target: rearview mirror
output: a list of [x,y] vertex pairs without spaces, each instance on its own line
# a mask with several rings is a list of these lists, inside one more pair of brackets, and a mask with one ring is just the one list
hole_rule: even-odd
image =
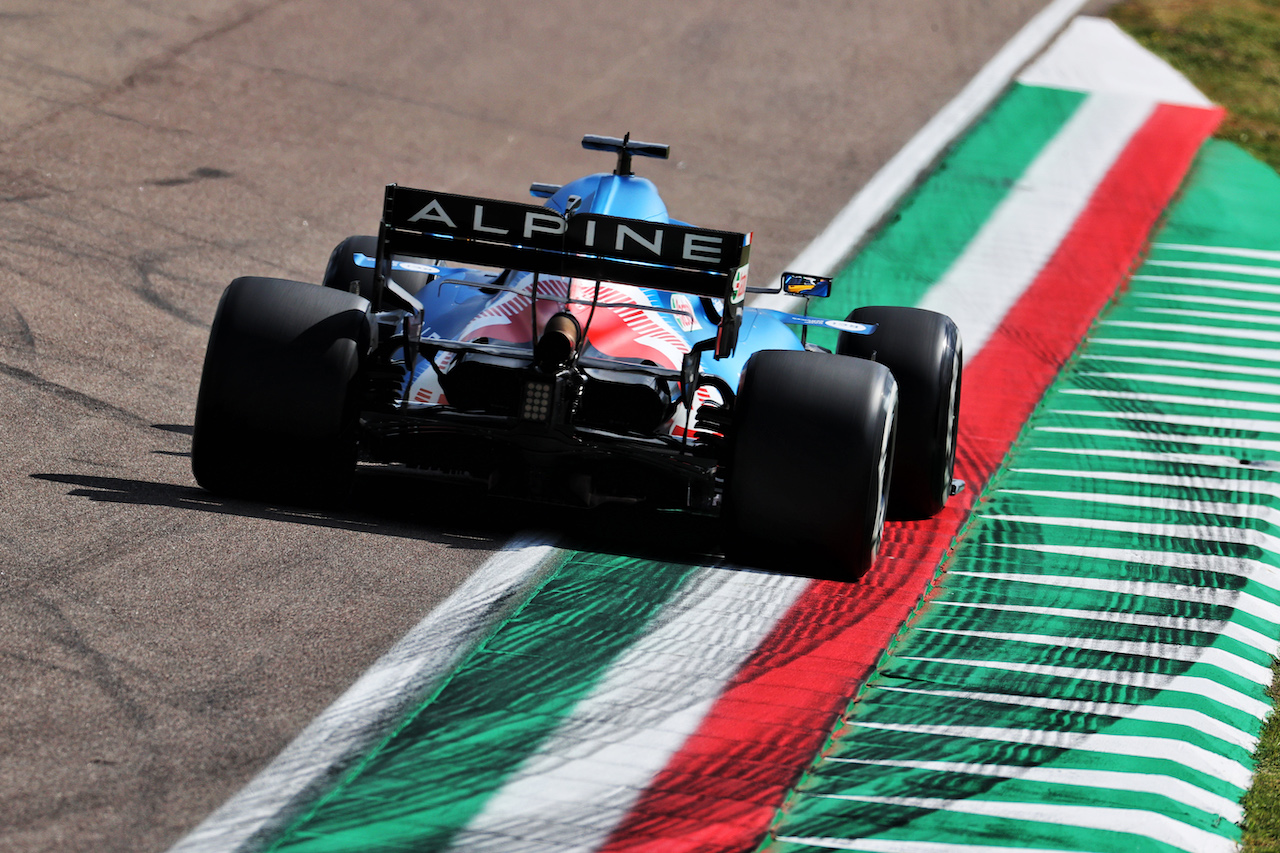
[[789,295],[824,298],[830,295],[832,281],[831,277],[816,276],[790,272],[784,272],[781,277],[782,291]]

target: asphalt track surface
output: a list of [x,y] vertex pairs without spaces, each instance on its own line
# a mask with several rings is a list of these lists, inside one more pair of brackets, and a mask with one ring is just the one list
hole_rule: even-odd
[[[520,200],[531,180],[563,182],[610,164],[576,144],[583,133],[623,134],[672,144],[671,162],[637,161],[638,171],[657,180],[675,216],[710,227],[755,230],[752,277],[772,278],[843,205],[1042,5],[1034,0],[875,0],[855,4],[506,2],[482,3],[163,2],[7,0],[0,9],[0,843],[5,850],[162,850],[242,786],[384,651],[517,530],[548,526],[620,554],[651,546],[650,519],[569,517],[484,503],[397,479],[363,477],[351,508],[329,512],[219,500],[197,489],[189,471],[190,428],[208,324],[223,286],[236,275],[261,274],[316,281],[335,242],[374,229],[385,182]],[[696,525],[662,532],[672,550],[699,548],[705,531]]]

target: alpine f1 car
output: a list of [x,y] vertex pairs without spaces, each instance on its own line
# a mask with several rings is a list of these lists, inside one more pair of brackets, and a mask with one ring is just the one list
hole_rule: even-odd
[[[653,183],[632,173],[632,156],[667,158],[669,147],[635,140],[585,136],[583,147],[616,154],[616,169],[559,185],[533,184],[540,206],[387,185],[378,235],[349,237],[334,249],[321,286],[273,278],[239,277],[224,292],[212,326],[197,403],[192,459],[196,481],[216,494],[263,499],[308,500],[345,491],[358,465],[396,466],[436,477],[480,483],[493,494],[583,506],[620,502],[720,516],[729,558],[756,565],[815,560],[855,577],[874,561],[886,513],[921,518],[939,512],[952,492],[963,349],[954,322],[941,314],[901,307],[860,307],[844,322],[746,306],[747,279],[751,235],[695,227],[671,218]],[[809,298],[828,295],[831,279],[786,273],[779,288]],[[840,330],[836,353],[806,344],[804,331],[816,323]]]

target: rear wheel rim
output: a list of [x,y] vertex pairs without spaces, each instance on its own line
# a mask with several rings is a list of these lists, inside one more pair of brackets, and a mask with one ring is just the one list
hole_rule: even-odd
[[947,403],[944,448],[946,460],[942,468],[941,497],[944,504],[949,496],[954,474],[958,427],[958,397],[961,372],[960,353],[953,350],[951,370],[951,379]]
[[886,397],[884,427],[875,480],[876,492],[874,503],[875,508],[870,539],[870,555],[873,562],[879,552],[889,499],[889,478],[891,471],[890,461],[892,457],[894,431],[897,408],[897,394],[896,389]]

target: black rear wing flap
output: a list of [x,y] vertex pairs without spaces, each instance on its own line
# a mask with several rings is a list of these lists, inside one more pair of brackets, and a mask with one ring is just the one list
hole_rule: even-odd
[[587,213],[564,215],[542,206],[421,190],[390,184],[386,188],[374,280],[374,310],[380,310],[381,295],[389,276],[390,258],[401,255],[523,271],[561,277],[611,281],[725,300],[716,345],[717,358],[730,354],[735,346],[746,289],[750,236],[746,234]]

